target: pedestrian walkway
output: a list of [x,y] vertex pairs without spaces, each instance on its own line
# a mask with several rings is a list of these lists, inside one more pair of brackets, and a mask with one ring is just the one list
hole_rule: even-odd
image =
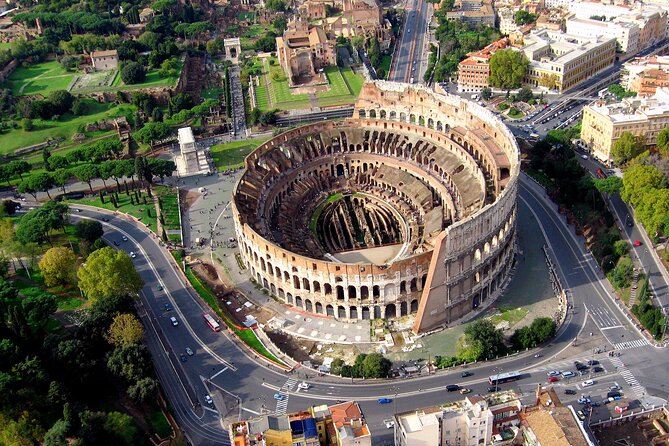
[[614,344],[613,346],[615,350],[624,350],[634,348],[642,347],[646,345],[649,345],[649,342],[644,338],[640,339],[639,339],[632,341]]
[[283,396],[283,399],[277,401],[275,415],[285,415],[287,410],[288,401],[290,394],[289,392],[292,391],[298,382],[299,381],[293,378],[289,378],[280,389],[279,394]]
[[637,399],[641,400],[646,394],[646,389],[642,386],[629,369],[625,365],[619,357],[611,357],[610,360],[613,366],[617,368],[618,372],[630,387],[630,389],[625,391],[629,395],[630,391]]

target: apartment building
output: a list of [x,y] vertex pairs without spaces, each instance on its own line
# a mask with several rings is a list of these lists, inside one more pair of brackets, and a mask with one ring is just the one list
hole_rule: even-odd
[[229,428],[230,443],[235,446],[371,446],[372,438],[359,406],[356,402],[347,402],[331,406],[324,405],[314,406],[307,410],[283,415],[264,415],[247,420],[232,423]]
[[518,414],[521,408],[520,401],[510,393],[503,393],[491,397],[471,396],[448,406],[440,407],[429,407],[395,415],[395,446],[478,446],[482,444],[487,445],[502,439],[502,430],[517,425],[518,421]]
[[639,58],[626,62],[623,67],[620,85],[625,89],[636,92],[640,96],[646,96],[655,94],[657,88],[669,87],[669,56],[649,56],[647,57]]
[[476,25],[483,25],[494,26],[496,19],[495,11],[491,0],[455,0],[454,9],[447,13],[447,20],[458,20]]
[[570,90],[589,78],[612,65],[615,59],[616,47],[616,39],[609,37],[585,37],[575,36],[558,31],[543,29],[531,33],[524,37],[525,45],[522,49],[530,63],[525,83],[531,86],[536,87],[543,85],[545,79],[554,79],[555,89],[561,93]]
[[468,53],[468,57],[459,63],[458,68],[458,91],[463,92],[477,92],[489,86],[489,80],[490,70],[489,61],[493,54],[498,50],[506,48],[510,46],[510,41],[507,37],[492,43],[479,51]]
[[620,102],[609,104],[599,101],[585,107],[583,111],[581,138],[591,151],[593,156],[608,164],[612,163],[611,149],[623,132],[629,132],[635,135],[644,135],[646,146],[651,147],[655,145],[658,133],[669,125],[669,89],[658,88],[654,96],[627,98]]

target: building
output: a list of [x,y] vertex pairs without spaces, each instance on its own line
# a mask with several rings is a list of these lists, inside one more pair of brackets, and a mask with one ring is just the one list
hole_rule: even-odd
[[307,22],[303,20],[289,22],[287,29],[281,37],[276,37],[278,59],[286,74],[290,85],[297,85],[306,84],[316,81],[327,82],[320,70],[325,67],[336,65],[336,50],[334,42],[328,38],[324,30],[316,26],[310,28]]
[[91,63],[94,69],[100,71],[117,69],[119,60],[117,50],[108,50],[106,51],[96,51],[91,53]]
[[148,8],[141,9],[143,10],[139,13],[139,17],[140,23],[145,23],[145,24],[151,21],[155,15],[155,10],[151,9],[153,8]]
[[430,407],[394,415],[395,429],[394,433],[396,446],[475,446],[492,444],[495,439],[500,438],[503,430],[507,439],[519,421],[518,416],[522,406],[519,400],[511,394],[501,393],[490,397],[472,396],[448,406],[442,407]]
[[623,67],[620,85],[626,89],[635,92],[640,96],[654,95],[657,88],[665,87],[669,87],[669,56],[649,56],[647,57],[639,58],[626,62]]
[[[628,58],[648,48],[661,41],[666,37],[667,29],[667,12],[660,7],[653,5],[640,6],[633,8],[626,6],[603,5],[599,3],[570,3],[570,9],[575,15],[566,21],[566,30],[568,34],[584,37],[595,38],[602,36],[615,38],[619,46],[618,51],[622,53],[622,58]],[[590,17],[606,17],[608,21],[595,20]]]
[[324,405],[311,407],[307,410],[284,415],[264,415],[244,421],[232,423],[228,429],[232,446],[292,446],[296,445],[309,446],[371,446],[372,438],[359,406],[356,402],[348,402],[330,406]]
[[472,52],[467,54],[468,57],[459,63],[458,68],[458,91],[463,92],[477,92],[489,86],[489,80],[490,70],[489,61],[493,54],[498,50],[510,47],[510,41],[507,37],[492,43],[479,51]]
[[653,96],[627,98],[620,102],[609,104],[599,101],[584,107],[583,112],[581,138],[591,151],[593,156],[608,164],[613,162],[611,152],[613,146],[623,132],[629,132],[635,135],[643,136],[648,147],[654,146],[659,132],[669,125],[669,89],[658,88]]
[[187,127],[178,129],[178,133],[179,153],[174,156],[174,160],[178,175],[182,177],[199,174],[205,174],[210,172],[211,168],[204,149],[198,149],[191,127]]
[[482,25],[495,26],[496,17],[494,8],[492,2],[489,0],[456,0],[453,10],[447,12],[447,20],[458,20],[476,25]]
[[539,383],[536,392],[536,400],[533,406],[523,408],[518,415],[520,421],[521,433],[525,446],[591,446],[595,444],[588,438],[582,424],[576,417],[575,411],[571,406],[567,407],[563,406],[557,394],[553,388],[542,388]]
[[522,50],[530,62],[529,68],[524,82],[533,87],[543,86],[556,90],[561,93],[570,90],[599,72],[609,67],[614,63],[616,50],[616,39],[611,37],[585,37],[575,36],[557,31],[544,29],[527,34],[524,38],[525,45]]
[[[519,153],[515,137],[497,116],[477,104],[456,96],[437,93],[421,86],[379,81],[364,85],[354,107],[353,117],[341,122],[323,121],[289,130],[259,146],[245,158],[246,169],[238,183],[231,205],[241,259],[256,282],[283,302],[307,312],[349,321],[410,316],[414,319],[414,332],[421,333],[442,327],[495,300],[510,275],[514,250]],[[351,212],[356,216],[357,226],[352,226]],[[338,200],[327,200],[335,194]]]

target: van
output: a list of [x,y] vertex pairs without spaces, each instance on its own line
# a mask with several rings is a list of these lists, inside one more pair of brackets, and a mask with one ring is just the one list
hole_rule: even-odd
[[174,326],[178,326],[178,322],[176,318],[177,317],[170,317],[171,324]]
[[460,386],[458,385],[447,385],[446,388],[447,391],[450,392],[456,391],[459,390]]
[[622,394],[618,391],[609,391],[607,394],[607,398],[611,398],[620,397],[621,395]]

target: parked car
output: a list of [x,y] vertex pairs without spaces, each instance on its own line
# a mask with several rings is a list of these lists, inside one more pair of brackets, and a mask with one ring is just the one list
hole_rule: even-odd
[[591,370],[595,373],[599,373],[604,372],[604,368],[600,366],[596,366]]
[[616,391],[621,390],[621,387],[618,385],[613,385],[609,387],[609,390],[612,391]]
[[576,376],[573,372],[569,371],[562,371],[561,374],[563,378],[571,378],[575,376]]
[[183,354],[181,354],[180,357],[181,362],[185,363],[187,361],[187,357]]
[[456,391],[460,389],[460,387],[459,385],[451,384],[452,385],[447,385],[446,388],[447,391],[450,392]]
[[487,386],[487,391],[490,392],[494,392],[498,391],[498,387],[494,386],[489,386],[488,388]]
[[472,392],[472,390],[468,388],[461,388],[459,392],[461,394],[467,394]]
[[210,405],[213,404],[213,400],[210,395],[206,394],[204,397],[205,402]]
[[170,303],[166,303],[165,302],[164,307],[166,311],[171,311],[172,309],[172,307]]
[[564,393],[568,395],[575,395],[577,392],[575,390],[571,389],[565,389]]
[[552,376],[548,378],[548,382],[551,383],[557,382],[559,381],[559,377],[557,376]]
[[128,238],[126,236],[122,236],[122,241],[128,241]]
[[186,352],[189,356],[193,356],[194,354],[193,350],[191,348],[187,347],[185,350]]
[[590,398],[588,397],[582,397],[577,400],[577,402],[580,404],[589,404],[592,402]]
[[587,387],[592,386],[596,383],[595,382],[594,380],[587,380],[581,383],[582,387]]
[[178,322],[176,318],[177,317],[171,317],[170,320],[173,326],[178,326]]
[[136,254],[135,253],[131,251],[130,253],[130,257],[132,258],[136,258]]
[[580,410],[578,411],[577,412],[577,417],[582,421],[583,421],[587,418],[586,417],[585,413],[581,410]]
[[555,370],[547,372],[547,376],[551,377],[555,376],[559,376],[561,373],[558,371]]
[[377,403],[380,404],[387,404],[392,402],[392,399],[383,397],[385,398],[381,398],[377,399]]

